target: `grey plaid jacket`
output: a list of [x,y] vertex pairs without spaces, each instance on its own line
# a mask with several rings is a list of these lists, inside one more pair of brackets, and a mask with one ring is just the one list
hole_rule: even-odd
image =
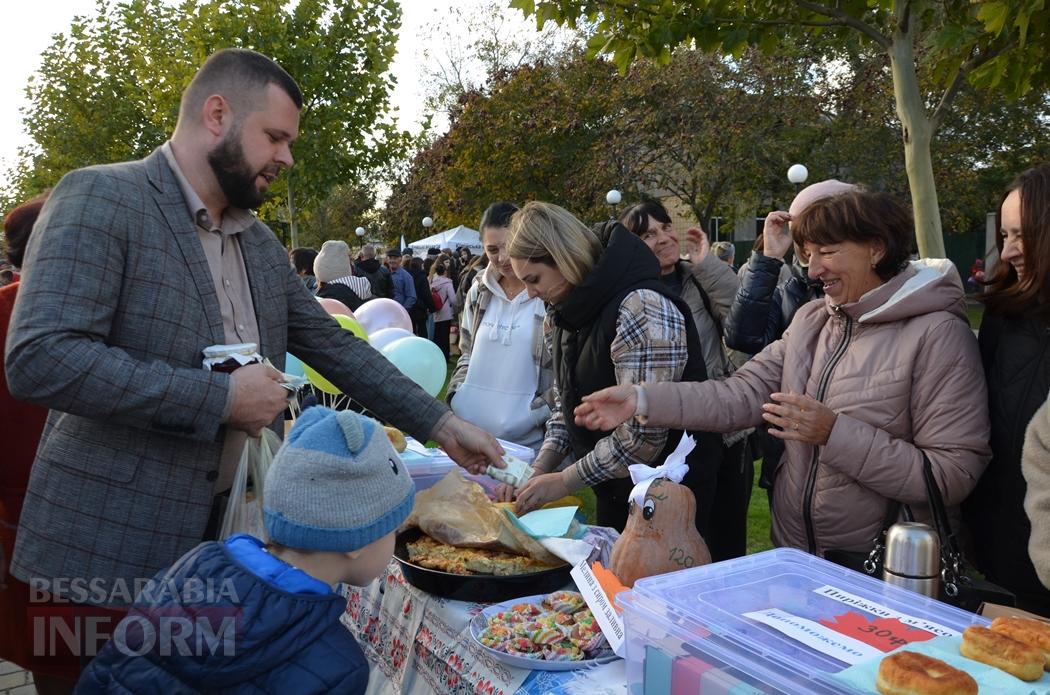
[[[181,190],[159,149],[143,160],[76,170],[63,178],[44,207],[31,238],[6,349],[6,371],[12,395],[51,409],[30,479],[11,570],[19,579],[95,579],[110,583],[151,577],[200,542],[210,511],[224,433],[221,422],[229,388],[229,376],[202,370],[202,347],[226,342],[214,283]],[[241,234],[241,245],[260,333],[260,351],[281,369],[288,350],[377,415],[424,442],[448,411],[369,346],[331,320],[291,269],[284,249],[266,225],[258,222]]]

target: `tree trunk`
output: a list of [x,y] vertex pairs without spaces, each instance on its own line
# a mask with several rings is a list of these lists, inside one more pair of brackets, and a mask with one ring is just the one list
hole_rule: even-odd
[[910,24],[906,27],[894,31],[889,50],[897,113],[901,121],[905,152],[905,162],[913,208],[916,239],[920,257],[945,258],[945,250],[931,155],[932,128],[918,84],[913,47],[913,34]]
[[297,224],[295,217],[296,209],[295,211],[293,192],[293,184],[290,171],[287,174],[287,206],[289,221],[290,240],[292,249],[298,248],[299,244]]

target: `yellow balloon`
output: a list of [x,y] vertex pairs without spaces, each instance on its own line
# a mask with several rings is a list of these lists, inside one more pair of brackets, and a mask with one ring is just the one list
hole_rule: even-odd
[[[342,392],[310,366],[304,364],[304,372],[310,383],[323,392],[334,395],[340,395]],[[349,331],[361,339],[367,341],[368,337],[366,331],[363,327],[355,318],[342,314],[333,314],[332,318],[336,320],[342,328]]]
[[309,366],[304,364],[304,372],[308,380],[313,386],[326,393],[337,395],[343,393],[330,382]]

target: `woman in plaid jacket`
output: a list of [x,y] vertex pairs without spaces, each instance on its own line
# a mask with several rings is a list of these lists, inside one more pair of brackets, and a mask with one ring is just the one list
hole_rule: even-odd
[[[555,376],[555,403],[544,441],[534,465],[537,473],[518,493],[517,512],[524,513],[590,484],[597,495],[597,524],[622,530],[628,514],[628,496],[632,487],[627,467],[634,464],[658,465],[678,444],[683,432],[626,422],[609,432],[592,432],[576,425],[565,413],[571,413],[583,396],[610,385],[662,381],[706,381],[707,372],[691,313],[681,298],[659,281],[659,262],[642,241],[619,224],[614,227],[604,248],[596,234],[565,210],[552,204],[531,202],[513,217],[507,251],[514,271],[531,296],[541,297],[550,307],[547,322]],[[690,471],[682,483],[694,490],[709,484],[721,461],[720,436],[696,432],[697,446],[689,459]],[[561,471],[554,471],[569,453],[575,461]]]

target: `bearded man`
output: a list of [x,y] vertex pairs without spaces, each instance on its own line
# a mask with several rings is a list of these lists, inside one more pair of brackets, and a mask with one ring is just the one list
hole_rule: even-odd
[[[132,587],[215,534],[245,439],[268,427],[282,434],[287,392],[280,384],[286,351],[295,355],[375,414],[421,440],[435,439],[464,467],[478,472],[502,453],[496,440],[451,414],[377,352],[333,321],[297,278],[278,239],[249,210],[259,206],[281,170],[291,166],[303,95],[292,78],[272,60],[250,50],[227,49],[210,56],[186,88],[173,138],[143,160],[76,170],[62,178],[41,214],[25,259],[20,296],[9,330],[5,364],[12,394],[51,410],[34,466],[11,567],[14,575],[57,596],[88,604],[121,605]],[[276,368],[251,364],[228,374],[202,369],[202,348],[223,343],[254,343]],[[64,597],[79,582],[102,590]]]

